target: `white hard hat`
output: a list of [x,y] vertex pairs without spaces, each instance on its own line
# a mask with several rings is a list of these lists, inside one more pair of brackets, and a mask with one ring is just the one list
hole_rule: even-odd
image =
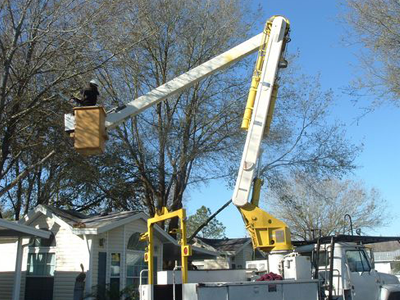
[[99,84],[97,80],[95,79],[93,79],[88,82],[91,84],[95,84],[93,85],[99,86]]

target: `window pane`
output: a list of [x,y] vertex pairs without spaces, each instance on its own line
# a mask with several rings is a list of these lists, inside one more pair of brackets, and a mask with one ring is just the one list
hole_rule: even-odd
[[120,267],[118,266],[111,266],[111,276],[117,276],[117,278],[120,274]]
[[[126,286],[129,287],[133,287],[137,288],[138,287],[140,282],[140,278],[138,277],[134,277],[132,278],[127,278],[126,281]],[[147,277],[143,276],[142,277],[142,284],[147,284]]]
[[[137,290],[138,285],[139,287],[140,275],[141,271],[148,268],[147,264],[144,260],[144,251],[128,251],[127,254],[127,271],[126,286]],[[142,275],[142,282],[143,284],[147,284],[147,278],[148,274],[149,273],[145,272]],[[156,261],[157,263],[156,257],[155,259],[155,268],[157,268]]]
[[132,250],[146,251],[145,250],[147,243],[143,241],[140,241],[140,233],[135,233],[131,235],[128,242],[127,249]]
[[328,266],[329,264],[330,259],[329,256],[331,254],[325,251],[320,251],[319,256],[318,266],[320,267],[324,266]]
[[132,266],[127,265],[127,275],[128,277],[132,277],[134,273],[134,267]]
[[37,264],[36,271],[35,273],[34,271],[34,275],[48,275],[46,274],[45,273],[45,265],[43,265],[39,264],[38,266]]
[[370,269],[369,264],[365,255],[364,251],[346,251],[346,256],[349,268],[351,272],[363,272],[370,271]]
[[54,276],[55,266],[55,254],[53,253],[48,253],[47,255],[47,259],[46,274],[44,275],[50,276]]
[[28,275],[33,273],[34,270],[33,265],[34,265],[33,262],[34,258],[33,254],[29,254],[28,257],[28,262],[27,269]]
[[47,256],[47,261],[46,259],[47,264],[55,265],[55,255],[52,253],[48,253]]
[[29,254],[28,258],[28,262],[27,269],[28,275],[39,276],[54,276],[55,266],[55,254],[53,253],[35,253],[37,254],[32,253],[34,254]]
[[48,267],[47,265],[46,274],[46,275],[50,276],[54,276],[55,268],[55,266],[53,265],[49,265]]
[[143,252],[128,252],[127,255],[127,277],[138,276],[139,276],[141,270],[146,269],[147,265],[144,261],[143,256]]
[[37,253],[36,259],[37,263],[42,264],[44,264],[46,261],[46,253],[39,253],[38,255]]
[[118,263],[119,265],[120,261],[120,253],[112,253],[111,258],[112,263]]
[[111,276],[118,277],[120,274],[120,253],[112,253],[111,256]]
[[361,260],[363,268],[363,271],[368,272],[369,272],[371,268],[370,269],[370,265],[367,257],[364,251],[360,251]]
[[143,262],[144,260],[142,253],[127,253],[127,264],[130,265],[134,265],[141,264],[142,260]]

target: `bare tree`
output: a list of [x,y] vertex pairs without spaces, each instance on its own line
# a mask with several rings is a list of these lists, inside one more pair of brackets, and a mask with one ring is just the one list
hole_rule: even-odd
[[367,189],[362,183],[349,180],[340,180],[333,178],[320,181],[303,174],[296,174],[285,183],[285,187],[270,195],[267,200],[274,214],[278,217],[286,222],[295,238],[307,240],[314,238],[312,230],[320,230],[323,235],[329,235],[337,233],[349,233],[350,229],[350,225],[345,218],[345,214],[350,214],[352,218],[354,228],[371,229],[382,226],[387,219],[385,203],[380,196],[378,191],[374,189]]
[[[177,96],[164,102],[134,118],[120,127],[113,136],[111,143],[118,145],[121,150],[119,154],[126,163],[138,169],[139,179],[145,192],[142,200],[150,215],[154,214],[157,207],[167,206],[171,210],[181,208],[184,193],[189,182],[206,180],[221,175],[217,173],[238,133],[237,120],[240,112],[239,105],[242,99],[244,82],[238,72],[239,65],[225,72],[212,76]],[[166,82],[176,76],[204,62],[245,38],[248,24],[242,20],[241,1],[224,0],[203,2],[175,0],[161,1],[140,1],[130,2],[130,17],[120,18],[124,29],[133,45],[129,51],[122,53],[111,67],[102,71],[103,81],[107,83],[109,97],[116,103],[124,102]],[[122,24],[116,23],[113,32],[117,33]],[[108,35],[107,42],[112,43]]]
[[[2,63],[0,121],[0,137],[2,141],[0,191],[4,205],[13,208],[16,219],[38,203],[49,203],[87,210],[99,207],[106,209],[127,209],[144,206],[152,216],[158,207],[165,206],[172,210],[182,207],[186,186],[214,178],[235,178],[246,136],[238,130],[254,62],[246,60],[197,84],[192,88],[152,108],[122,125],[110,134],[107,153],[102,157],[86,159],[74,154],[68,141],[62,134],[62,112],[69,110],[58,94],[68,95],[94,74],[101,80],[105,107],[114,107],[137,97],[224,51],[246,39],[252,24],[245,21],[250,19],[243,0],[193,1],[179,0],[67,1],[5,1],[0,7],[1,27],[0,59]],[[285,174],[294,170],[304,170],[320,177],[330,174],[340,175],[354,168],[353,161],[359,149],[345,139],[342,125],[328,123],[329,108],[333,99],[333,93],[321,91],[316,78],[304,78],[292,69],[280,76],[281,90],[270,137],[266,141],[262,173],[267,176],[270,186],[277,187],[283,183]]]
[[363,47],[359,57],[363,73],[355,85],[356,88],[374,93],[376,96],[374,106],[384,102],[391,101],[398,106],[400,95],[400,80],[398,75],[400,72],[400,2],[396,0],[346,0],[347,8],[345,16],[346,27],[350,24],[353,30],[353,39]]
[[[150,109],[121,126],[113,135],[111,142],[122,150],[118,153],[123,161],[138,169],[138,177],[144,192],[142,200],[150,215],[154,214],[157,207],[165,206],[173,210],[181,207],[187,185],[216,178],[235,178],[243,147],[245,135],[238,130],[246,96],[249,75],[253,64],[246,61],[201,82],[189,90]],[[245,38],[247,26],[241,19],[241,1],[219,1],[202,4],[195,1],[166,0],[162,5],[155,1],[146,1],[147,5],[140,5],[141,1],[137,1],[127,8],[128,15],[106,33],[106,43],[113,44],[113,39],[119,40],[118,31],[122,27],[129,43],[134,45],[118,56],[115,62],[100,72],[112,105],[121,104],[159,85],[220,53]],[[284,174],[293,170],[305,170],[321,177],[331,174],[341,175],[354,168],[353,160],[360,149],[345,139],[345,132],[342,125],[328,122],[329,109],[333,101],[333,92],[322,91],[318,83],[318,78],[306,78],[293,69],[280,76],[281,91],[277,106],[275,119],[270,137],[266,141],[265,162],[262,171],[272,185],[279,185]]]
[[318,77],[314,77],[303,75],[294,60],[291,69],[281,75],[279,95],[269,136],[264,141],[263,163],[261,169],[261,175],[267,179],[269,188],[277,188],[284,183],[288,174],[295,172],[304,172],[318,178],[333,176],[339,177],[356,168],[354,161],[361,150],[361,146],[354,144],[346,138],[345,126],[334,119],[331,115],[331,110],[334,104],[335,96],[332,90],[325,91],[321,88]]
[[[23,204],[21,199],[30,199],[33,189],[37,191],[35,204],[48,202],[56,190],[54,186],[65,164],[62,157],[71,147],[63,135],[62,123],[63,113],[72,109],[60,95],[69,95],[87,80],[94,75],[94,71],[112,59],[114,54],[104,47],[97,47],[94,39],[96,31],[107,25],[106,19],[113,10],[107,1],[97,4],[90,1],[78,1],[62,0],[58,1],[40,0],[29,0],[19,1],[5,0],[0,5],[0,138],[1,142],[0,161],[0,198],[4,201],[14,199],[6,204],[14,209],[16,218],[18,218]],[[33,203],[27,200],[25,204],[28,210]],[[105,10],[107,4],[111,11]]]

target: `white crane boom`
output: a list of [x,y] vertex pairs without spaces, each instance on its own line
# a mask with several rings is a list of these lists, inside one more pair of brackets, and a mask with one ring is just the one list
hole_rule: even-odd
[[130,102],[124,105],[127,107],[117,112],[111,113],[106,117],[106,123],[105,125],[107,129],[112,129],[129,118],[138,114],[150,107],[168,98],[193,85],[204,78],[242,59],[258,50],[261,44],[263,34],[261,33],[246,41],[198,66],[181,75],[158,87]]
[[276,77],[284,43],[286,29],[288,25],[286,20],[282,17],[276,17],[273,22],[270,35],[267,46],[260,80],[257,91],[250,124],[239,170],[232,200],[236,206],[241,207],[247,203],[251,189],[262,140],[272,97],[272,93]]

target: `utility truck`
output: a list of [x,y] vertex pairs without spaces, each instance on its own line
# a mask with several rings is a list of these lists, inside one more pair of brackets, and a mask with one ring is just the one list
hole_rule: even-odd
[[[257,51],[258,55],[246,107],[242,128],[248,131],[240,166],[232,199],[233,204],[238,208],[252,241],[254,248],[268,253],[268,271],[282,276],[282,280],[268,281],[255,281],[256,277],[245,270],[229,270],[222,274],[209,271],[188,271],[188,258],[191,254],[191,248],[186,239],[186,213],[184,209],[169,212],[166,207],[160,207],[152,218],[148,219],[147,232],[141,236],[148,244],[144,259],[148,265],[148,270],[141,273],[141,283],[139,289],[141,300],[181,299],[188,300],[222,299],[227,300],[245,299],[298,300],[329,299],[389,300],[400,299],[400,286],[396,277],[375,272],[372,261],[363,245],[364,240],[351,240],[355,237],[344,236],[320,238],[313,244],[306,244],[293,248],[289,229],[286,224],[259,208],[258,203],[262,182],[258,175],[259,158],[262,139],[268,132],[271,121],[278,89],[277,81],[279,69],[286,67],[287,63],[284,57],[286,44],[289,40],[289,21],[283,17],[274,15],[267,23],[262,33],[181,75],[107,115],[103,107],[83,107],[75,108],[73,117],[66,118],[66,129],[74,139],[74,145],[77,151],[85,155],[103,153],[107,136],[106,131],[114,128],[123,122],[150,107],[180,92],[206,77]],[[180,227],[176,231],[180,237],[181,259],[174,271],[157,273],[158,283],[154,282],[153,250],[154,246],[153,229],[155,224],[172,218],[178,218]],[[378,237],[368,242],[380,241]]]
[[[189,271],[188,283],[182,285],[182,295],[180,291],[181,286],[177,284],[173,285],[173,289],[180,292],[175,292],[175,299],[196,300],[241,300],[245,299],[260,300],[276,300],[291,299],[300,300],[304,299],[311,300],[333,299],[338,300],[391,300],[400,299],[400,286],[396,276],[377,272],[374,268],[373,254],[371,248],[365,245],[381,242],[399,240],[399,237],[383,237],[340,235],[336,236],[321,237],[313,241],[303,242],[293,242],[296,250],[288,252],[280,257],[273,254],[269,255],[267,272],[272,270],[282,276],[282,280],[266,281],[255,281],[253,276],[249,270],[243,270],[243,278],[248,280],[224,281],[221,277],[219,282],[210,282],[206,271],[202,282],[192,282],[191,278],[199,278],[191,273],[200,271]],[[150,299],[143,290],[149,286],[142,285],[142,300]],[[161,296],[155,287],[154,292],[155,299],[169,299]]]

